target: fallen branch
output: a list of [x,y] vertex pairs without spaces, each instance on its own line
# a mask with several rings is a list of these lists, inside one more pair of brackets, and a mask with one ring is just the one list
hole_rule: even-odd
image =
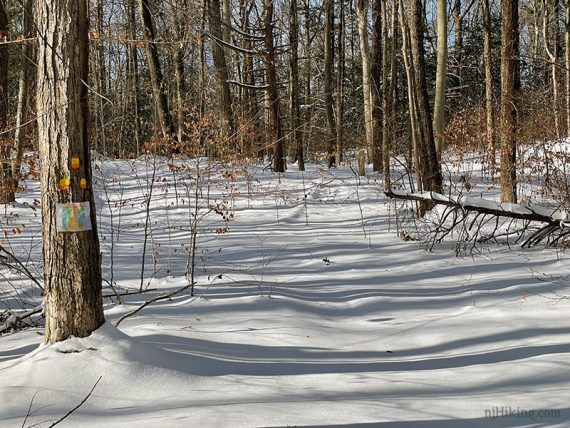
[[[479,217],[483,215],[483,220],[477,224],[477,229],[473,235],[467,237],[467,241],[483,242],[493,238],[487,237],[478,237],[480,228],[489,221],[484,221],[485,216],[492,216],[498,219],[493,234],[497,231],[499,217],[511,219],[511,223],[515,220],[522,220],[526,222],[521,232],[525,232],[530,222],[540,222],[545,224],[533,233],[523,242],[522,247],[531,247],[558,233],[557,237],[550,241],[551,246],[557,245],[562,238],[569,235],[567,213],[558,209],[553,210],[540,206],[497,202],[476,197],[464,196],[448,196],[434,192],[415,193],[395,190],[389,190],[384,193],[388,198],[414,201],[451,207],[454,213],[460,210],[464,214],[460,222],[454,217],[453,225],[444,228],[443,224],[450,213],[445,213],[436,230],[433,241],[435,242],[439,232],[444,231],[437,241],[441,241],[457,224],[466,222],[468,214],[475,213],[475,217],[464,230],[466,232],[471,231]],[[507,235],[511,235],[509,226]]]
[[558,210],[549,213],[547,208],[520,204],[505,203],[501,203],[480,198],[461,196],[456,197],[443,195],[435,192],[413,193],[403,192],[390,190],[385,192],[386,197],[391,198],[424,202],[430,202],[436,204],[461,208],[466,211],[470,211],[482,214],[489,214],[495,216],[542,222],[560,227],[560,223],[566,216]]

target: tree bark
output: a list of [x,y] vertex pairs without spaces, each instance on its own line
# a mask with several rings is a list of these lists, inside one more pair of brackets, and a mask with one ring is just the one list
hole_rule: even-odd
[[[41,187],[44,272],[46,300],[45,310],[46,318],[45,341],[51,343],[67,339],[71,336],[84,337],[89,335],[104,322],[101,286],[101,264],[93,195],[88,134],[88,90],[85,83],[88,78],[88,16],[86,0],[53,0],[49,2],[37,2],[38,54],[38,80],[37,103]],[[71,233],[58,232],[56,228],[56,203],[63,203],[84,201],[89,202],[91,230]],[[58,184],[62,178],[70,179],[70,187],[59,191]],[[70,169],[70,161],[72,156],[80,159],[80,169]],[[80,178],[86,178],[86,191],[80,188]]]
[[518,111],[520,94],[519,27],[518,0],[502,0],[501,69],[501,116],[500,137],[501,147],[500,151],[501,163],[501,201],[506,202],[517,203],[516,155],[516,136],[518,124]]

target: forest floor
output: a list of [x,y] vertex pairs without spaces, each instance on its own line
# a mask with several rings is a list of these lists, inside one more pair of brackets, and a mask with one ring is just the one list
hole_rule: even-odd
[[[153,427],[364,426],[392,428],[511,427],[570,427],[570,306],[569,253],[541,246],[524,250],[514,243],[489,243],[458,254],[453,235],[428,252],[420,242],[400,239],[408,235],[395,220],[407,214],[383,196],[381,177],[372,174],[360,179],[347,166],[328,171],[311,163],[303,174],[294,167],[279,176],[257,165],[239,169],[218,169],[209,185],[202,174],[197,181],[195,165],[173,171],[160,160],[155,175],[152,162],[98,160],[94,173],[105,282],[105,324],[90,337],[44,346],[40,327],[0,336],[0,427],[49,426],[86,399],[60,426]],[[3,244],[37,273],[41,262],[40,215],[33,201],[39,198],[39,181],[30,177],[17,205],[3,208],[3,225],[10,231]],[[41,299],[39,290],[4,266],[0,279],[1,309],[36,306]],[[117,320],[153,296],[188,285],[186,270],[192,259],[192,220],[197,218],[196,283],[195,296],[186,291],[148,306],[116,327]],[[109,283],[119,292],[140,290],[143,253],[146,257],[141,286],[150,291],[116,299]]]

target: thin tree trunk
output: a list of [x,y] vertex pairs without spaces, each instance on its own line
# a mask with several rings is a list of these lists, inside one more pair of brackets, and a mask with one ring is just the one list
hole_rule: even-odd
[[518,111],[520,90],[519,53],[519,27],[518,0],[502,0],[501,69],[501,118],[500,135],[501,147],[500,151],[501,163],[501,201],[506,202],[517,203],[516,157],[516,135],[518,120]]
[[391,60],[390,71],[391,75],[390,80],[389,108],[390,116],[388,122],[389,131],[390,133],[388,146],[388,150],[383,153],[384,157],[383,161],[384,165],[384,174],[388,179],[385,178],[385,188],[391,186],[390,169],[390,148],[395,146],[398,128],[397,102],[398,88],[398,63],[397,59],[398,41],[398,18],[399,2],[393,0],[391,14]]
[[285,156],[281,125],[279,94],[277,84],[277,76],[275,60],[274,34],[273,27],[274,5],[274,0],[265,0],[264,9],[264,21],[265,33],[264,37],[266,54],[265,63],[266,61],[267,94],[270,118],[270,132],[274,149],[274,153],[273,168],[274,172],[285,172]]
[[213,39],[211,42],[212,54],[217,75],[219,103],[224,123],[225,135],[230,138],[234,144],[236,142],[235,135],[235,128],[231,95],[229,84],[229,70],[227,64],[225,50],[218,40],[223,40],[222,22],[220,12],[220,0],[208,0],[209,24],[210,32]]
[[[96,13],[96,27],[97,37],[95,51],[95,55],[96,57],[94,75],[95,73],[95,85],[97,93],[97,100],[98,110],[96,115],[96,119],[99,126],[97,139],[99,139],[102,143],[102,152],[105,156],[109,155],[107,144],[106,126],[105,119],[105,102],[103,95],[107,92],[106,83],[106,72],[104,51],[103,20],[103,4],[102,0],[97,0],[95,5]],[[97,141],[95,146],[98,147]]]
[[565,35],[564,33],[565,41],[565,63],[566,85],[566,135],[570,135],[570,0],[565,0]]
[[334,51],[334,19],[333,0],[324,0],[324,96],[326,117],[327,129],[327,140],[328,164],[329,168],[335,166],[337,162],[337,156],[335,152],[336,138],[336,128],[333,105],[333,73]]
[[155,42],[155,30],[150,9],[150,0],[138,0],[138,7],[143,27],[143,34],[146,42],[145,47],[154,98],[156,113],[162,133],[162,137],[173,145],[175,150],[177,141],[176,130],[170,112],[164,82],[157,46]]
[[422,15],[421,0],[410,0],[409,5],[411,49],[417,101],[417,115],[419,122],[419,128],[421,136],[420,147],[420,157],[421,161],[420,165],[422,170],[424,190],[441,192],[442,186],[442,176],[435,148],[431,110],[427,89],[427,84],[425,72],[424,45],[422,25],[423,20]]
[[298,24],[298,13],[297,0],[290,0],[290,20],[289,39],[291,52],[290,53],[290,106],[292,145],[295,149],[295,160],[298,164],[298,170],[305,171],[303,147],[303,134],[301,128],[301,118],[299,100],[299,78],[298,55],[298,47],[299,43],[298,38],[299,31]]
[[489,167],[492,176],[494,176],[495,170],[496,148],[496,143],[494,117],[494,108],[493,89],[492,74],[491,51],[491,17],[490,13],[489,0],[481,0],[483,16],[483,57],[485,72],[486,113],[486,128],[487,150],[487,155]]
[[367,150],[371,151],[374,144],[373,137],[373,112],[372,89],[370,62],[370,50],[368,38],[368,13],[369,5],[368,0],[355,0],[359,39],[360,43],[360,51],[361,55],[363,92],[364,112],[364,120]]
[[[6,132],[8,117],[9,90],[8,81],[9,50],[8,45],[0,44],[0,204],[4,204],[15,200],[14,190],[15,186],[12,174],[12,167],[10,159],[12,148],[12,144],[8,135],[2,132]],[[5,0],[0,0],[0,41],[4,41],[7,37],[9,29],[9,23],[6,8]]]
[[547,0],[543,0],[543,33],[544,49],[550,64],[551,70],[551,79],[553,94],[553,107],[554,121],[557,138],[561,137],[560,117],[559,108],[558,70],[558,18],[557,14],[558,12],[557,3],[556,1],[553,7],[554,23],[554,45],[552,49],[550,47],[549,33],[550,17],[551,14],[549,2]]
[[[38,12],[37,26],[39,35],[38,52],[38,79],[37,106],[42,208],[44,272],[46,300],[45,309],[46,319],[45,342],[57,342],[73,336],[82,337],[88,336],[104,322],[101,286],[101,263],[93,194],[88,135],[88,90],[85,83],[88,78],[88,17],[86,1],[66,0],[53,0],[49,2],[37,2]],[[90,207],[90,230],[78,232],[58,232],[56,225],[56,203],[72,202],[87,201]],[[70,169],[70,161],[72,156],[80,159],[79,169]],[[61,178],[70,180],[70,187],[58,189]],[[85,178],[87,185],[86,191],[80,188],[80,178]]]
[[339,0],[339,9],[338,42],[337,74],[336,89],[337,94],[336,101],[336,109],[337,113],[336,122],[336,143],[337,163],[340,164],[343,159],[343,127],[344,105],[343,101],[344,97],[345,58],[345,0]]
[[[187,88],[186,87],[186,82],[184,58],[184,48],[185,44],[184,37],[184,17],[181,10],[180,5],[176,6],[171,5],[171,13],[174,18],[174,22],[176,43],[174,47],[174,60],[175,72],[177,115],[177,136],[179,143],[185,139],[185,101]],[[185,4],[186,8],[190,5]]]
[[[16,119],[16,128],[14,136],[14,142],[11,154],[11,160],[12,176],[16,185],[20,173],[20,168],[24,145],[26,122],[28,107],[28,96],[30,76],[30,65],[32,62],[32,45],[26,42],[22,47],[21,68],[19,82]],[[33,0],[24,0],[23,9],[24,37],[27,39],[33,37],[34,33],[33,20]]]
[[[454,85],[456,93],[460,94],[462,81],[461,77],[462,73],[463,36],[462,20],[463,21],[461,10],[461,0],[454,0],[453,9],[452,13],[454,22],[454,33],[453,54],[454,60],[452,72]],[[439,10],[439,3],[438,5],[438,12]],[[445,11],[445,4],[444,9]],[[439,29],[439,22],[438,27]]]
[[389,112],[389,96],[388,73],[388,60],[389,56],[388,47],[388,25],[387,0],[381,0],[382,28],[382,92],[381,90],[382,99],[382,166],[384,178],[384,186],[385,190],[390,189],[391,185],[390,180],[390,143],[389,120],[388,114]]
[[371,78],[373,129],[372,167],[374,172],[382,170],[382,157],[383,135],[382,130],[383,116],[382,95],[386,82],[383,78],[383,54],[382,50],[383,34],[383,24],[384,18],[382,14],[382,2],[385,0],[372,0],[372,38],[371,61],[371,69],[370,74]]
[[[445,109],[445,96],[446,84],[447,62],[447,17],[446,0],[437,0],[437,60],[436,81],[434,107],[434,116],[433,123],[436,151],[438,159],[441,159],[444,143]],[[460,0],[456,0],[456,5],[460,5]]]
[[134,0],[127,0],[127,30],[128,36],[131,41],[128,46],[127,56],[127,76],[132,99],[131,104],[132,113],[134,117],[134,132],[135,152],[137,157],[140,156],[140,151],[142,143],[141,136],[140,106],[139,101],[140,97],[139,90],[138,52],[134,41],[136,38],[136,28],[135,5]]

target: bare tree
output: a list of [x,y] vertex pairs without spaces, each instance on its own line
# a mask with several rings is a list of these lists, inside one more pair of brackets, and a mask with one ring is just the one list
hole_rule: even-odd
[[[38,54],[38,81],[37,102],[42,211],[44,272],[46,300],[46,319],[45,342],[56,342],[72,336],[87,337],[104,322],[101,287],[101,264],[93,195],[88,134],[88,34],[89,28],[87,0],[53,0],[49,2],[37,2]],[[86,201],[90,207],[89,230],[70,233],[59,232],[56,225],[56,203]],[[85,180],[84,190],[81,185],[81,179]],[[76,158],[73,168],[71,162],[72,158]]]

